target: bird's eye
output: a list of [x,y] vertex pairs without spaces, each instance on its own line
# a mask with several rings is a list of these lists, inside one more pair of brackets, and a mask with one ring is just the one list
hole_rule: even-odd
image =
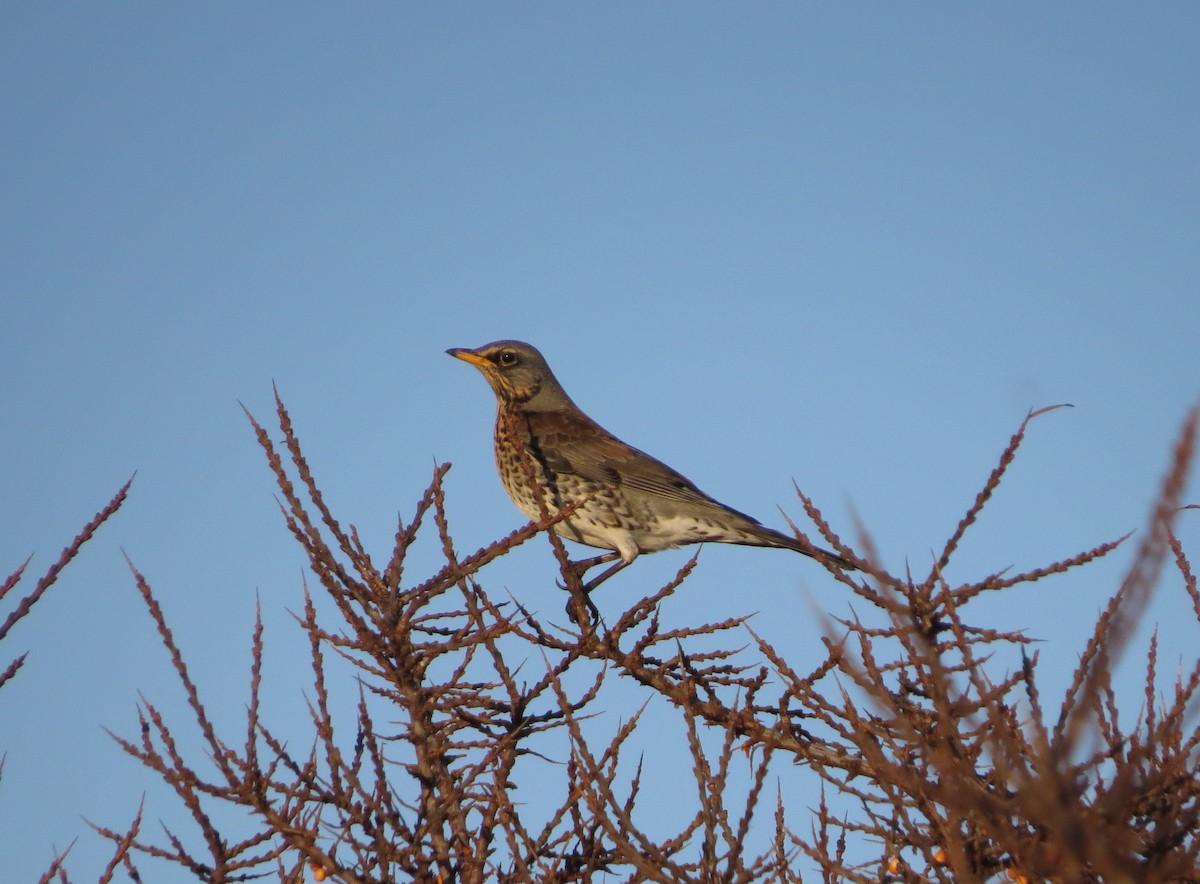
[[518,360],[516,353],[510,350],[505,350],[499,354],[498,363],[502,366],[510,366],[516,364]]

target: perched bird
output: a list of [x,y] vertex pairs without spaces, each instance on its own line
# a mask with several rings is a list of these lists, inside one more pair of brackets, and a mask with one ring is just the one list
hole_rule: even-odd
[[579,575],[593,565],[620,560],[583,588],[588,591],[642,554],[694,543],[715,542],[791,549],[848,570],[855,566],[834,553],[805,544],[713,499],[681,474],[651,456],[619,440],[582,412],[563,389],[540,352],[528,343],[504,339],[475,349],[453,348],[446,353],[478,367],[496,395],[498,405],[494,444],[499,476],[509,496],[525,515],[535,520],[583,500],[578,509],[553,529],[564,538],[614,552],[577,563]]

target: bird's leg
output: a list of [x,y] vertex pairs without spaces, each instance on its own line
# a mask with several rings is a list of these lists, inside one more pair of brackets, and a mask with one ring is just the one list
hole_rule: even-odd
[[[599,575],[581,587],[581,593],[577,596],[572,589],[572,597],[567,604],[566,611],[571,622],[579,624],[579,615],[581,612],[580,600],[586,605],[586,610],[592,622],[599,621],[599,611],[590,598],[590,593],[602,583],[631,563],[623,559],[619,559]],[[601,556],[589,561],[591,565],[602,563],[617,557],[617,553],[610,556]]]
[[[563,570],[566,577],[581,581],[586,572],[597,565],[612,561],[620,555],[614,551],[605,554],[582,560],[567,563]],[[559,587],[566,590],[570,587],[560,582]]]
[[[583,586],[583,591],[588,594],[605,581],[627,566],[630,562],[623,559],[620,559],[606,569],[599,575],[591,580]],[[614,553],[612,556],[598,557],[606,562],[619,555]]]
[[[567,563],[563,570],[567,580],[567,585],[559,584],[560,588],[572,593],[572,598],[568,601],[566,611],[570,620],[577,625],[580,621],[580,615],[584,613],[583,605],[586,605],[586,612],[593,622],[599,619],[598,609],[590,599],[590,594],[598,585],[624,567],[629,563],[623,560],[617,562],[588,583],[580,585],[584,574],[593,567],[610,562],[621,557],[616,551],[586,559]],[[580,595],[574,594],[577,585]]]

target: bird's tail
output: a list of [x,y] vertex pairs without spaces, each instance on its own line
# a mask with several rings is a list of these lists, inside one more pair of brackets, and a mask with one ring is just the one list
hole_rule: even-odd
[[797,538],[760,525],[760,530],[754,533],[761,538],[762,545],[778,547],[790,549],[809,556],[823,563],[831,564],[842,570],[859,571],[856,565],[837,553],[805,543]]

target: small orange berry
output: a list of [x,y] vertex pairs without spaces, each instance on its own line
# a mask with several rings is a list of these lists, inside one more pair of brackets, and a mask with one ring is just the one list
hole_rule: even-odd
[[327,876],[327,872],[322,866],[315,864],[310,864],[310,870],[315,881],[320,882],[324,881]]
[[948,862],[948,857],[944,849],[939,847],[934,852],[932,857],[935,864],[944,865]]

